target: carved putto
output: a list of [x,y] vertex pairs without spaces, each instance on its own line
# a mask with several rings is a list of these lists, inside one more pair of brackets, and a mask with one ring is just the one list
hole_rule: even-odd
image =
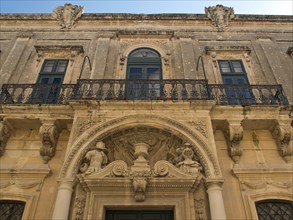
[[[105,144],[101,141],[96,143],[95,149],[88,151],[85,156],[84,159],[86,162],[83,163],[80,169],[82,171],[80,172],[85,172],[86,175],[98,172],[108,163],[108,160],[107,155],[108,149],[106,149]],[[89,160],[89,164],[88,162]]]
[[235,18],[234,12],[233,8],[229,7],[226,7],[222,5],[217,5],[215,6],[207,7],[205,8],[205,12],[208,18],[209,18],[212,20],[212,24],[216,27],[219,32],[222,31],[228,26],[231,19]]
[[57,21],[61,27],[61,29],[70,29],[77,21],[81,16],[83,12],[83,8],[84,7],[75,5],[69,4],[65,4],[64,6],[60,6],[58,7],[54,10],[52,15]]

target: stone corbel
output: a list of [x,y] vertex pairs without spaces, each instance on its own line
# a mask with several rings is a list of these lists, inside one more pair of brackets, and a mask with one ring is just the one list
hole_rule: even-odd
[[40,155],[43,157],[44,163],[48,163],[48,162],[55,154],[56,150],[56,146],[60,132],[60,129],[58,125],[57,121],[53,120],[42,120],[42,126],[40,127],[39,134],[41,138],[42,142],[42,146],[40,150]]
[[134,193],[134,197],[137,202],[143,202],[145,199],[145,194],[148,181],[148,179],[151,174],[150,172],[137,172],[133,174],[132,181]]
[[245,52],[243,55],[246,62],[249,68],[251,67],[251,64],[250,66],[251,62],[250,56],[248,52]]
[[224,128],[225,137],[227,142],[229,154],[235,163],[238,163],[241,155],[242,155],[242,148],[240,147],[240,143],[243,138],[243,128],[241,124],[241,121],[231,121],[227,120],[226,123],[225,130]]
[[0,120],[0,158],[4,154],[8,138],[10,137],[10,128],[8,124],[5,120],[1,119]]
[[292,59],[293,57],[293,47],[289,47],[287,51],[287,53]]
[[278,121],[272,129],[272,134],[276,142],[280,156],[288,163],[290,163],[292,158],[292,151],[293,153],[292,145],[290,145],[291,137],[291,125],[290,127],[291,120],[286,123],[285,121]]
[[213,52],[210,52],[210,55],[212,59],[213,64],[216,69],[217,65],[217,53],[215,51],[211,51]]

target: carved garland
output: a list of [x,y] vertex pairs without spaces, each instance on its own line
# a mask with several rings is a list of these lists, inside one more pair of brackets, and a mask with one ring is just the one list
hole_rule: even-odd
[[[95,136],[96,133],[105,129],[121,122],[128,119],[142,119],[144,122],[146,118],[147,119],[160,120],[171,124],[179,129],[184,131],[190,135],[193,138],[198,141],[204,151],[208,156],[208,158],[212,163],[215,170],[215,175],[220,175],[220,170],[217,164],[217,162],[213,154],[205,143],[190,129],[178,122],[168,119],[157,116],[151,116],[141,115],[139,116],[135,115],[132,116],[127,116],[117,119],[112,120],[95,127],[84,135],[80,137],[72,147],[72,151],[69,154],[60,173],[60,177],[65,177],[66,173],[71,161],[77,153],[80,148],[91,136]],[[201,153],[198,148],[194,147],[193,149],[198,156],[199,160],[203,167],[207,177],[210,177],[212,174],[208,165],[205,159]],[[74,177],[74,175],[78,172],[78,168],[82,160],[83,155],[87,152],[90,147],[88,144],[80,153],[78,160],[74,163],[73,173],[70,174],[70,177]],[[109,135],[113,131],[107,131],[97,138],[94,138],[101,140]],[[91,142],[98,141],[96,140],[91,140]]]

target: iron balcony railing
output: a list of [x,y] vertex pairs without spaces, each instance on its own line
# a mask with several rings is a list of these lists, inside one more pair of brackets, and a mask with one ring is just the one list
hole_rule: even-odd
[[0,100],[0,104],[66,104],[71,100],[175,100],[215,100],[217,104],[222,105],[287,105],[289,104],[281,85],[238,85],[216,84],[208,84],[207,80],[142,80],[92,80],[82,79],[76,84],[64,84],[60,85],[56,84],[4,84],[1,91]]

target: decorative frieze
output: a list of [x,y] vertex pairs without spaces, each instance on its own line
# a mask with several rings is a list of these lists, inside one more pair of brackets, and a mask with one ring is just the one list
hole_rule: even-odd
[[48,163],[48,162],[55,154],[56,150],[56,146],[60,132],[59,126],[57,126],[57,122],[54,120],[43,120],[42,122],[42,126],[40,127],[39,134],[41,138],[42,142],[42,145],[40,151],[40,155],[43,157],[44,163]]
[[228,147],[228,151],[230,156],[236,164],[237,162],[238,164],[241,154],[242,156],[242,149],[240,145],[240,143],[243,138],[243,128],[241,124],[241,121],[231,121],[227,120],[226,123],[225,130],[224,132]]
[[55,9],[52,14],[53,18],[55,18],[60,26],[61,26],[61,29],[71,29],[77,21],[81,16],[83,12],[83,8],[84,7],[70,4],[65,4],[64,6],[60,6]]
[[272,134],[276,142],[280,156],[288,163],[290,163],[291,162],[293,149],[292,145],[290,145],[291,137],[291,128],[290,121],[286,122],[278,121],[272,130]]
[[198,131],[205,137],[207,138],[208,137],[206,125],[206,121],[204,120],[197,120],[195,121],[188,121],[187,123],[193,127]]
[[235,17],[233,8],[229,7],[226,7],[222,5],[215,5],[217,6],[206,7],[205,10],[206,16],[212,20],[212,24],[216,27],[219,32],[224,31],[229,25],[231,20]]
[[8,138],[10,137],[11,133],[10,134],[10,129],[6,121],[2,120],[0,120],[0,158],[4,154]]

